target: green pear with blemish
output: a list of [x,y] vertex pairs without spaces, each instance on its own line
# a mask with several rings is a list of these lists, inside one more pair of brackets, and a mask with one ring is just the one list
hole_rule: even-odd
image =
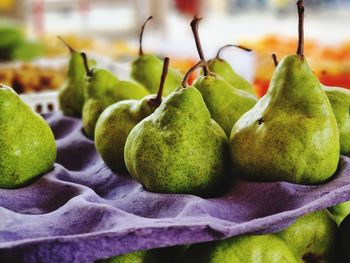
[[[222,127],[228,137],[229,137],[233,126],[242,115],[249,110],[256,104],[256,100],[255,96],[242,90],[236,88],[219,76],[210,71],[207,65],[204,65],[203,70],[204,75],[195,80],[193,84],[201,93],[212,118]],[[203,53],[198,33],[198,24],[200,20],[199,18],[195,18],[191,23],[191,26],[196,44],[198,53],[201,60],[205,61],[204,53]]]
[[219,49],[215,58],[208,61],[208,69],[212,72],[223,78],[225,80],[232,86],[238,89],[240,89],[255,95],[252,84],[250,83],[244,78],[240,75],[236,73],[228,62],[220,57],[221,52],[226,48],[229,47],[236,47],[249,52],[252,50],[239,45],[225,45]]
[[[152,16],[150,16],[143,25],[141,29],[140,37],[139,42],[139,54],[138,58],[133,61],[131,67],[131,77],[140,83],[151,93],[156,93],[160,83],[160,79],[162,71],[162,67],[163,63],[161,59],[154,55],[148,54],[144,54],[142,47],[142,41],[144,29],[148,21],[152,20]],[[172,92],[176,88],[180,85],[182,79],[180,73],[176,70],[169,66],[166,82],[164,84],[164,96],[166,96]]]
[[40,175],[51,170],[56,159],[56,145],[53,133],[48,125],[40,115],[32,111],[28,105],[24,103],[12,89],[6,86],[0,85],[0,149],[1,153],[0,158],[0,188],[16,188],[28,183]]
[[97,151],[103,160],[110,169],[116,172],[126,172],[126,169],[124,159],[124,148],[127,137],[136,124],[149,115],[154,112],[155,109],[158,108],[162,101],[162,93],[166,77],[169,64],[169,58],[165,58],[160,84],[157,95],[149,95],[140,100],[124,100],[111,105],[103,111],[97,122],[95,132],[95,143]]
[[268,92],[253,108],[242,116],[233,127],[230,137],[231,158],[233,166],[240,175],[248,179],[260,181],[287,181],[300,184],[318,184],[327,181],[335,172],[338,166],[340,149],[339,140],[339,129],[329,101],[319,81],[313,74],[303,53],[303,6],[299,0],[298,4],[299,18],[299,42],[297,54],[285,57],[278,65],[273,75]]
[[196,65],[187,73],[181,86],[171,93],[154,112],[135,126],[130,133],[127,139],[124,152],[126,166],[131,176],[144,186],[148,191],[163,193],[175,193],[205,195],[216,195],[229,180],[228,171],[229,166],[228,159],[227,137],[219,125],[211,119],[210,114],[200,93],[197,89],[187,86],[187,79],[190,73],[204,62]]

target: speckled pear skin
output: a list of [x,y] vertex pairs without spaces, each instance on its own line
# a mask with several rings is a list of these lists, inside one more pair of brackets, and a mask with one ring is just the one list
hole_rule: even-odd
[[163,193],[177,193],[203,195],[214,195],[229,178],[227,173],[229,167],[227,138],[224,132],[215,121],[210,118],[210,114],[199,91],[191,86],[186,88],[179,88],[168,96],[157,110],[134,127],[128,136],[124,151],[126,166],[131,176],[144,186],[148,191]]
[[84,62],[79,52],[71,51],[71,56],[69,60],[67,73],[65,81],[59,91],[59,102],[60,108],[64,115],[74,117],[81,117],[84,100],[84,90],[86,85],[85,72]]
[[0,85],[0,153],[0,188],[17,188],[29,182],[38,176],[52,169],[56,158],[56,146],[54,136],[50,128],[41,116],[31,110],[19,97],[11,88]]
[[336,118],[339,130],[340,138],[340,154],[350,156],[350,117],[349,113],[350,103],[350,91],[346,89],[338,87],[329,87],[323,86],[325,92],[331,104],[334,114]]
[[134,99],[140,99],[149,94],[148,91],[141,85],[137,83],[126,81],[121,81],[114,75],[110,71],[102,69],[96,69],[90,78],[89,78],[87,87],[85,91],[85,97],[86,101],[84,105],[82,117],[84,132],[88,138],[93,139],[96,123],[103,110],[113,103],[123,100]]
[[[152,94],[156,94],[159,86],[160,79],[162,72],[163,65],[163,61],[156,56],[150,55],[145,54],[140,56],[135,60],[133,62],[131,68],[131,77],[140,83]],[[167,96],[179,86],[182,80],[181,74],[176,70],[169,66],[168,72],[164,86],[163,95]]]
[[208,61],[208,64],[210,71],[220,76],[224,79],[231,85],[238,89],[240,89],[255,95],[254,89],[253,88],[251,84],[244,78],[235,72],[229,63],[223,59],[219,58],[215,58]]
[[147,251],[137,251],[135,252],[134,252],[117,256],[109,258],[104,260],[99,260],[95,262],[97,263],[145,263],[145,258]]
[[336,170],[338,165],[340,148],[339,143],[339,130],[330,104],[318,80],[312,73],[305,58],[297,55],[291,55],[286,57],[280,62],[273,75],[268,92],[253,108],[242,116],[233,127],[230,138],[231,159],[234,167],[242,177],[257,181],[287,181],[300,184],[318,184],[324,182],[332,176]]
[[233,126],[242,115],[249,110],[256,104],[257,100],[254,95],[252,95],[242,90],[240,90],[228,84],[225,80],[220,77],[216,75],[210,75],[206,76],[202,76],[197,79],[193,85],[200,91],[213,119],[222,127],[228,137],[229,137]]
[[98,152],[101,157],[106,164],[112,171],[125,173],[127,172],[124,160],[124,148],[127,137],[134,126],[143,119],[151,114],[156,108],[148,103],[150,98],[154,98],[154,95],[150,95],[141,100],[126,100],[115,103],[105,109],[97,121],[95,132],[95,145]]
[[282,263],[298,263],[298,261],[291,250],[286,245],[283,241],[273,235],[246,235],[234,237],[229,239],[192,245],[188,250],[185,256],[183,263],[191,263],[195,262],[206,263]]
[[303,216],[299,218],[291,225],[285,229],[277,233],[276,236],[283,240],[301,262],[308,262],[329,263],[338,262],[337,258],[338,254],[338,226],[327,210],[321,210]]

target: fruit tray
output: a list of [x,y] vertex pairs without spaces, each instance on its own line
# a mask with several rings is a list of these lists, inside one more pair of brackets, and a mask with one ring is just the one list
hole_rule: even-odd
[[329,182],[321,185],[307,186],[281,182],[257,183],[237,179],[229,191],[218,198],[205,199],[191,195],[158,194],[149,192],[127,175],[116,175],[105,166],[95,151],[94,144],[81,133],[81,120],[63,117],[59,114],[45,115],[47,121],[53,129],[58,147],[58,156],[54,169],[30,185],[19,189],[10,190],[0,189],[0,262],[87,262],[137,250],[220,239],[247,233],[266,233],[278,231],[290,224],[298,217],[304,214],[331,206],[350,199],[350,159],[346,157],[341,158],[338,171]]

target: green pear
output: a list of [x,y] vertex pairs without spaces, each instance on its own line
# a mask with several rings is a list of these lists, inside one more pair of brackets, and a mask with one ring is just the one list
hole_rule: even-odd
[[328,263],[336,262],[338,242],[338,228],[336,223],[327,210],[321,210],[303,216],[299,218],[291,225],[285,229],[277,233],[276,236],[283,240],[287,245],[295,254],[297,258],[304,262],[309,262]]
[[220,52],[221,54],[222,50],[228,47],[237,47],[249,52],[252,50],[238,45],[225,45],[219,49],[215,58],[208,61],[208,67],[210,71],[218,75],[228,82],[231,86],[235,87],[235,88],[243,90],[247,92],[255,95],[252,84],[250,83],[244,78],[235,72],[229,63],[220,57]]
[[[152,114],[137,124],[131,131],[127,139],[124,152],[125,162],[129,174],[150,191],[164,193],[183,193],[203,195],[209,195],[216,194],[229,179],[228,172],[229,163],[227,157],[227,137],[219,125],[211,119],[210,114],[199,91],[192,87],[185,87],[189,73],[185,77],[181,87],[172,92]],[[194,66],[202,66],[202,61]]]
[[329,101],[319,81],[313,74],[303,53],[303,36],[302,32],[303,8],[299,0],[298,5],[300,30],[297,55],[290,55],[284,58],[278,65],[273,75],[268,92],[256,105],[239,119],[234,126],[230,135],[231,157],[232,163],[237,172],[246,178],[261,181],[277,181],[282,180],[302,184],[316,184],[324,182],[330,178],[336,170],[338,165],[340,148],[339,141],[339,130]]
[[107,70],[100,68],[89,69],[86,62],[87,60],[86,55],[82,52],[82,56],[85,62],[87,79],[87,85],[85,91],[85,102],[83,108],[82,119],[84,131],[88,138],[93,139],[96,123],[103,110],[113,103],[123,100],[132,99],[140,99],[149,94],[148,91],[141,85],[137,83],[126,81],[120,81],[114,74]]
[[69,46],[63,39],[59,37],[68,48],[70,52],[70,60],[69,58],[67,73],[66,78],[61,88],[60,88],[58,97],[59,101],[60,108],[64,115],[75,117],[81,117],[84,100],[84,90],[86,85],[85,72],[84,61],[82,57],[80,52],[78,52]]
[[147,116],[154,112],[155,109],[158,108],[162,101],[162,93],[167,72],[169,63],[169,58],[165,58],[164,62],[163,71],[158,92],[156,96],[152,95],[147,96],[140,100],[124,100],[111,105],[104,110],[97,122],[95,132],[95,143],[97,151],[108,167],[115,172],[125,172],[126,170],[124,159],[124,148],[127,137],[134,126]]
[[[242,115],[249,110],[256,104],[256,100],[255,96],[232,86],[222,78],[217,75],[210,72],[206,64],[203,69],[205,75],[200,77],[194,82],[193,86],[197,88],[201,93],[212,118],[222,127],[228,137],[229,137],[233,126]],[[202,60],[205,60],[200,41],[198,33],[198,24],[201,18],[194,18],[191,25],[197,48],[199,55]]]
[[349,250],[350,242],[350,215],[347,215],[343,221],[341,223],[339,229],[339,233],[340,253],[340,262],[342,263],[346,263],[350,262],[350,248]]
[[350,100],[350,91],[346,89],[337,87],[330,87],[322,86],[329,100],[336,118],[339,130],[340,138],[340,153],[343,155],[350,155],[350,118],[349,114]]
[[191,263],[195,262],[206,263],[283,263],[295,263],[299,262],[286,244],[274,235],[246,235],[234,237],[229,239],[192,245],[187,251],[184,257],[184,263]]
[[[161,59],[154,55],[144,54],[142,47],[142,38],[145,26],[150,19],[152,19],[152,16],[146,20],[141,29],[140,38],[140,42],[139,55],[137,59],[133,61],[131,68],[131,77],[140,83],[151,93],[156,93],[159,86],[159,83],[162,71],[162,67],[163,63]],[[180,85],[182,79],[180,73],[176,70],[170,67],[169,68],[167,78],[165,83],[163,92],[166,97],[169,94],[176,88]]]
[[56,146],[54,136],[50,128],[41,116],[31,110],[19,97],[11,88],[0,85],[0,109],[1,113],[0,118],[0,148],[1,152],[0,159],[0,188],[14,188],[19,187],[31,181],[36,177],[52,169],[56,158]]
[[350,214],[350,201],[346,201],[348,202],[343,202],[339,204],[329,208],[328,209],[332,215],[334,219],[337,223],[339,226],[342,221],[343,221],[346,216]]

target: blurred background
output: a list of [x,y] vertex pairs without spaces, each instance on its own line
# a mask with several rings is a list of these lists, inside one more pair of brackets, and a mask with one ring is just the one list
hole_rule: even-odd
[[[61,36],[75,49],[87,52],[103,61],[119,74],[128,77],[128,64],[137,56],[140,27],[147,17],[153,14],[154,18],[147,26],[144,36],[144,50],[163,56],[170,56],[172,65],[184,72],[198,60],[194,42],[189,24],[195,14],[203,17],[199,30],[203,46],[207,59],[213,58],[220,47],[226,44],[240,44],[253,49],[253,53],[229,48],[222,53],[222,57],[228,60],[236,71],[254,83],[258,95],[263,95],[266,91],[274,66],[271,57],[272,52],[276,53],[279,59],[289,53],[296,53],[297,13],[294,0],[158,0],[0,0],[0,82],[12,86],[20,93],[30,93],[59,88],[64,80],[68,50],[56,36]],[[305,53],[313,69],[323,84],[350,88],[350,0],[305,0],[306,13],[305,20]]]

